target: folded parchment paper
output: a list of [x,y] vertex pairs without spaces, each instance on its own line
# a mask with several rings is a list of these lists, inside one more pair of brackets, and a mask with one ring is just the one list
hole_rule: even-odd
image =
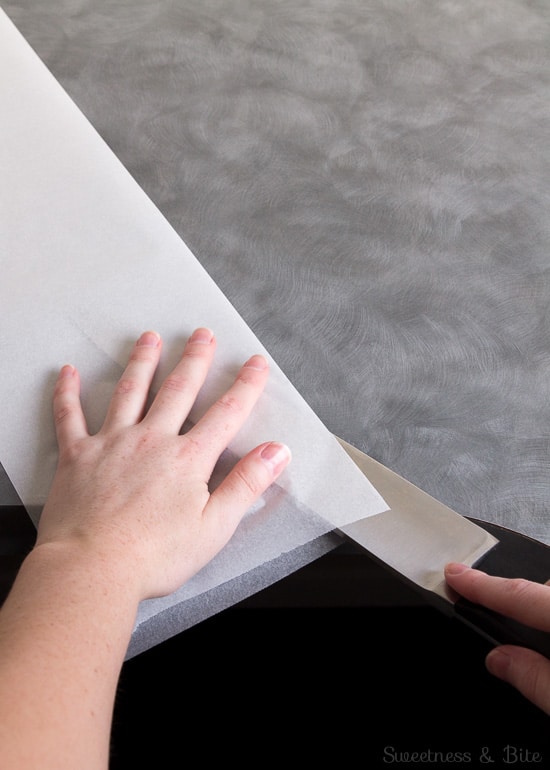
[[[183,242],[64,91],[4,13],[0,12],[0,163],[2,182],[0,189],[0,294],[2,305],[0,392],[0,460],[33,520],[37,522],[55,467],[56,445],[50,410],[51,387],[59,367],[68,361],[79,367],[84,385],[83,400],[91,432],[100,427],[110,395],[126,361],[130,345],[143,329],[154,328],[164,336],[165,354],[156,382],[168,372],[180,354],[184,338],[199,324],[213,328],[219,341],[215,366],[189,418],[194,422],[232,380],[240,364],[254,352],[269,354]],[[174,595],[142,604],[130,653],[140,651],[279,578],[333,546],[334,536],[324,537],[335,528],[387,509],[383,500],[290,383],[273,360],[270,381],[253,416],[223,457],[221,464],[232,461],[263,440],[282,440],[291,447],[294,461],[281,479],[246,517],[231,543],[210,565]]]

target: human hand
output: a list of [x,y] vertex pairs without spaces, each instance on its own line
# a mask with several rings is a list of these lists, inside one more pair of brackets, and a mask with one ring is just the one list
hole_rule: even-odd
[[[445,577],[450,587],[467,599],[536,629],[550,632],[550,583],[541,584],[523,579],[513,579],[491,576],[461,564],[452,563],[446,566]],[[491,674],[515,687],[521,694],[550,716],[550,660],[535,651],[514,645],[502,645],[491,650],[486,659],[486,666]]]
[[80,401],[80,378],[73,366],[64,366],[59,375],[52,400],[60,455],[53,483],[39,522],[36,547],[72,549],[79,559],[90,557],[116,573],[120,580],[139,600],[172,592],[210,561],[230,539],[247,509],[254,503],[283,470],[291,457],[288,448],[270,441],[254,448],[236,464],[212,494],[207,484],[219,456],[241,428],[259,398],[268,377],[268,363],[261,355],[252,356],[240,371],[233,385],[185,435],[179,433],[206,377],[217,345],[209,329],[197,329],[188,340],[181,359],[161,386],[149,409],[145,412],[147,396],[161,355],[161,341],[157,333],[147,332],[140,337],[114,393],[103,425],[97,434],[89,435]]

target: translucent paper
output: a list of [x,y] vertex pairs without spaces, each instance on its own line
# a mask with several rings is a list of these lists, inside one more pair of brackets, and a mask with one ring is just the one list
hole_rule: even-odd
[[[177,234],[122,165],[8,19],[0,11],[0,260],[0,294],[2,305],[0,391],[3,403],[0,418],[0,459],[29,514],[37,522],[53,476],[57,451],[50,406],[52,386],[60,366],[69,361],[79,368],[84,385],[83,401],[91,432],[101,425],[112,390],[125,364],[131,346],[142,331],[151,327],[162,333],[165,354],[155,383],[163,378],[181,354],[183,342],[197,325],[214,329],[218,342],[216,362],[189,419],[194,422],[229,385],[241,364],[256,351],[270,355]],[[301,549],[335,528],[385,510],[387,505],[272,360],[270,381],[252,417],[225,454],[223,463],[230,463],[263,440],[280,440],[290,445],[294,459],[280,480],[250,512],[227,548],[199,575],[173,596],[142,604],[138,625],[176,605],[222,586],[275,561],[287,563],[282,571],[290,571],[304,559]]]

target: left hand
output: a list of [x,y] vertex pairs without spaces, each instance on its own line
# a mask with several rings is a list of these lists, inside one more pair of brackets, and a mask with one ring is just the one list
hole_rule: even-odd
[[212,494],[207,486],[217,459],[245,422],[261,394],[268,376],[268,363],[262,355],[253,355],[241,368],[232,386],[185,435],[180,435],[181,428],[208,373],[216,347],[214,335],[207,329],[197,329],[187,342],[180,361],[161,386],[149,409],[145,410],[149,390],[161,353],[161,339],[155,332],[145,332],[135,344],[129,362],[117,386],[102,428],[94,435],[89,435],[79,397],[80,380],[76,368],[66,365],[60,372],[54,392],[54,414],[59,450],[58,468],[39,523],[36,549],[53,548],[79,561],[101,565],[103,569],[113,571],[138,601],[172,592],[204,566],[229,540],[247,509],[254,503],[283,470],[291,456],[286,446],[273,442],[262,443],[240,460]]
[[[450,587],[467,599],[536,629],[550,632],[550,585],[537,583],[523,579],[513,579],[491,576],[472,568],[453,563],[446,566],[445,577]],[[550,660],[535,651],[514,645],[502,645],[493,649],[486,658],[486,666],[490,673],[514,687],[526,698],[550,716]]]

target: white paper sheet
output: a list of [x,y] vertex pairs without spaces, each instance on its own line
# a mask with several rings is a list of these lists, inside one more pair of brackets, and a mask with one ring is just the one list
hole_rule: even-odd
[[[53,382],[60,366],[69,361],[79,368],[83,381],[83,401],[91,432],[100,427],[109,399],[136,336],[152,327],[163,335],[165,352],[156,383],[169,371],[181,353],[183,341],[197,325],[213,328],[218,340],[217,361],[190,417],[194,421],[231,382],[239,366],[255,351],[271,357],[166,220],[132,178],[4,14],[0,11],[0,295],[2,303],[0,393],[0,459],[29,514],[37,521],[54,473],[56,450],[50,403]],[[334,528],[383,511],[388,507],[294,388],[272,359],[269,384],[251,419],[228,450],[227,459],[238,457],[263,440],[280,440],[292,447],[293,461],[281,479],[247,517],[230,545],[209,567],[181,590],[185,596],[193,595],[231,579]],[[142,620],[177,600],[174,596],[143,604]]]

